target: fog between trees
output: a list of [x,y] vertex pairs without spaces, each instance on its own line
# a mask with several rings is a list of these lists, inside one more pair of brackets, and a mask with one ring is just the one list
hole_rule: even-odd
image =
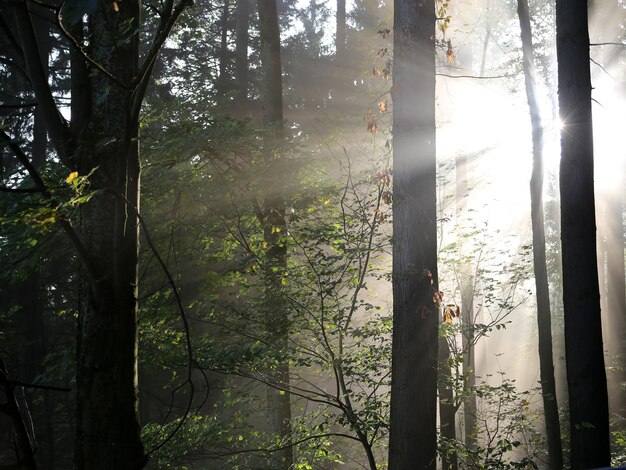
[[[589,59],[567,65],[590,70],[593,141],[579,156],[587,168],[575,176],[594,185],[568,216],[574,231],[585,207],[597,226],[596,238],[573,250],[574,263],[596,253],[596,268],[562,270],[561,196],[564,187],[578,198],[584,184],[558,181],[569,173],[558,166],[584,147],[571,113],[559,116],[559,101],[579,74],[557,65],[557,13],[555,2],[529,2],[536,103],[542,130],[542,206],[556,397],[545,396],[541,387],[530,183],[533,169],[533,139],[517,1],[504,0],[419,2],[358,0],[254,0],[136,2],[103,0],[86,2],[10,1],[0,5],[1,210],[0,215],[0,389],[0,468],[371,469],[443,468],[450,469],[558,468],[557,449],[546,437],[544,405],[556,399],[564,469],[626,463],[624,409],[624,150],[619,140],[624,128],[624,70],[626,7],[621,0],[588,3]],[[578,339],[565,338],[564,274],[578,273],[582,283],[571,293],[581,304],[597,270],[600,315],[581,312]],[[578,422],[570,422],[570,394],[607,393],[609,411],[572,411]],[[606,384],[583,371],[585,360],[605,363]],[[592,353],[592,319],[603,328]],[[587,10],[581,0],[569,13]],[[560,25],[576,23],[567,14]]]

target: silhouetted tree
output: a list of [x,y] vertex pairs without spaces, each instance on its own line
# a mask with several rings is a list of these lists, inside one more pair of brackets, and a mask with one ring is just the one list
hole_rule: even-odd
[[389,463],[390,470],[427,469],[436,467],[436,411],[437,387],[438,314],[432,297],[437,287],[436,174],[435,129],[435,11],[433,3],[410,0],[396,0],[394,6],[393,121],[393,307],[392,370]]
[[[266,290],[266,325],[273,345],[279,350],[287,349],[289,322],[285,305],[278,295],[286,262],[286,244],[283,237],[286,232],[283,181],[278,171],[268,171],[274,177],[267,185],[260,222],[263,226],[265,243],[267,243],[269,258],[268,262],[269,284]],[[258,7],[261,42],[263,124],[266,128],[265,153],[268,165],[276,165],[282,160],[274,158],[274,147],[281,142],[283,131],[282,71],[281,64],[280,37],[276,0],[258,0]],[[291,432],[291,413],[290,394],[279,389],[289,387],[289,365],[284,361],[278,361],[269,372],[269,386],[267,390],[268,410],[268,431],[275,434],[289,442]],[[272,469],[290,469],[293,459],[293,452],[291,446],[284,446],[281,450],[274,452],[271,458]]]
[[561,226],[565,338],[570,417],[571,466],[575,469],[607,466],[610,461],[607,388],[603,351],[597,266],[595,210],[593,176],[593,145],[587,0],[556,1],[558,84],[560,115],[563,126],[561,133],[560,191],[561,195]]
[[518,14],[521,32],[523,65],[526,94],[530,113],[532,133],[533,168],[530,187],[531,193],[531,210],[533,241],[533,257],[535,280],[537,311],[540,372],[545,421],[547,434],[550,469],[562,469],[562,451],[560,433],[559,416],[554,375],[554,366],[552,346],[552,333],[549,290],[546,257],[543,205],[543,130],[537,94],[536,77],[528,0],[518,0]]
[[[138,115],[155,57],[177,18],[188,3],[170,1],[163,5],[153,43],[146,53],[146,61],[139,68],[140,3],[136,1],[114,3],[102,1],[79,6],[63,4],[57,12],[58,26],[72,47],[72,122],[66,121],[57,105],[39,53],[40,45],[33,24],[34,13],[30,4],[20,1],[11,5],[18,33],[16,45],[24,59],[24,67],[57,156],[69,172],[78,172],[70,178],[89,175],[91,197],[81,205],[80,231],[76,231],[66,218],[60,216],[57,221],[69,236],[82,262],[80,293],[77,369],[77,417],[75,464],[77,469],[123,468],[140,468],[147,460],[141,440],[137,411],[137,275],[139,176]],[[45,183],[20,147],[3,131],[2,138],[29,174],[36,192],[49,201],[51,196]]]

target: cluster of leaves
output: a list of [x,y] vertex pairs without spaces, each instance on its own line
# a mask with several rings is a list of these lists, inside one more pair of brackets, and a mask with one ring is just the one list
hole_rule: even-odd
[[537,416],[533,404],[539,393],[539,389],[520,391],[513,380],[506,377],[504,373],[500,372],[500,384],[492,385],[492,375],[487,375],[486,380],[477,385],[473,391],[477,395],[479,402],[476,418],[476,446],[468,447],[460,440],[453,440],[439,437],[439,453],[458,456],[460,468],[475,469],[508,469],[531,468],[538,469],[541,458],[540,452],[543,448],[543,439],[536,427]]

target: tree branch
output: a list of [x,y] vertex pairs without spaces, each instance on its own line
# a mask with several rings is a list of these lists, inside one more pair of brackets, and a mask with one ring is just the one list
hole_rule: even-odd
[[66,166],[71,167],[72,152],[70,148],[72,143],[69,125],[58,110],[49,86],[45,71],[41,62],[37,41],[29,9],[26,2],[20,2],[13,6],[13,10],[19,33],[27,73],[46,123],[46,128],[60,158]]
[[192,0],[179,0],[178,4],[173,8],[173,0],[168,0],[165,8],[170,10],[170,15],[162,15],[159,24],[155,38],[151,47],[146,56],[146,58],[137,75],[133,80],[130,87],[134,90],[131,111],[131,118],[134,119],[138,116],[146,89],[157,57],[163,44],[169,35],[177,19],[181,15],[185,8],[192,4]]
[[131,90],[133,89],[132,85],[124,83],[97,61],[90,56],[86,51],[83,45],[68,31],[63,22],[62,9],[57,9],[57,24],[62,34],[72,45],[75,49],[84,59],[117,85],[126,90]]

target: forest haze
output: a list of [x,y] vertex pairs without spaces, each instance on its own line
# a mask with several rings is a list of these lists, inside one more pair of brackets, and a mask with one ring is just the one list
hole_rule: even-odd
[[626,126],[626,2],[622,0],[92,0],[2,0],[0,10],[0,469],[183,469],[348,470],[578,469],[626,465],[626,321],[625,234],[626,151],[621,139]]

